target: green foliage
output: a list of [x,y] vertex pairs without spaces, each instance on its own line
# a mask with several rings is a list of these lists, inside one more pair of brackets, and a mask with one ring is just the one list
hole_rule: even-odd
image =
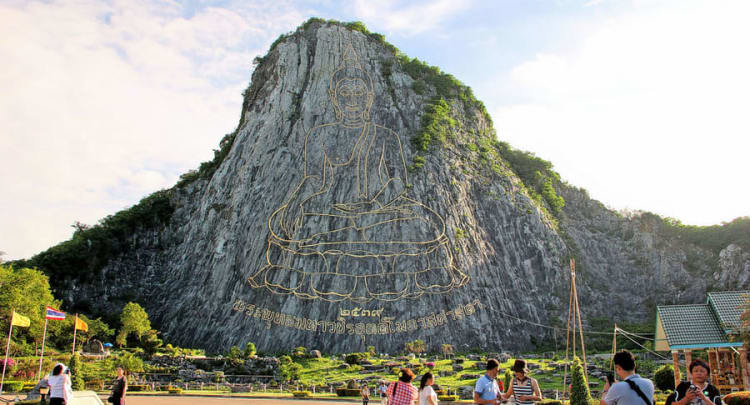
[[152,329],[147,330],[149,331],[144,332],[140,339],[140,346],[148,356],[154,355],[157,351],[163,345],[163,341],[158,336],[159,331]]
[[121,328],[116,338],[116,343],[122,347],[127,344],[127,338],[129,334],[133,333],[140,339],[143,335],[152,328],[146,312],[139,304],[130,302],[122,309],[121,320]]
[[22,381],[5,381],[3,385],[3,391],[7,393],[17,393],[21,392],[24,386],[24,382]]
[[79,223],[74,224],[75,231],[71,239],[54,246],[28,259],[15,262],[16,267],[34,267],[42,270],[57,283],[73,277],[86,280],[95,275],[113,257],[133,246],[132,236],[138,229],[151,228],[168,223],[174,209],[170,202],[171,190],[160,190],[144,198],[136,205],[104,218],[96,225],[90,226]]
[[313,394],[309,391],[293,391],[292,393],[294,398],[307,398],[311,396]]
[[169,394],[174,395],[181,395],[183,390],[181,388],[177,387],[170,386],[168,390]]
[[418,339],[404,343],[404,351],[407,353],[412,353],[417,354],[422,353],[426,351],[426,346],[425,341]]
[[451,115],[451,107],[445,99],[441,98],[434,98],[428,104],[421,120],[421,128],[415,137],[412,138],[412,143],[416,146],[419,151],[426,152],[432,144],[441,144],[445,141],[453,127],[457,124]]
[[657,369],[654,375],[654,383],[658,389],[663,391],[675,389],[674,380],[674,370],[673,366],[669,364],[666,364],[661,367]]
[[565,203],[564,199],[558,195],[555,189],[555,185],[560,183],[560,177],[558,173],[553,170],[552,163],[536,156],[532,153],[514,149],[504,142],[494,140],[490,143],[495,150],[510,166],[526,186],[533,198],[537,195],[544,199],[554,216],[559,216]]
[[702,226],[684,225],[678,220],[668,217],[664,218],[658,215],[648,212],[642,212],[640,218],[643,226],[650,230],[671,238],[676,238],[683,242],[692,244],[717,254],[730,244],[734,243],[745,249],[750,249],[750,217],[739,217],[728,223],[724,223],[720,225]]
[[248,359],[256,355],[257,352],[255,344],[252,342],[248,342],[245,347],[243,354],[245,359]]
[[[10,318],[9,313],[11,308],[30,319],[30,328],[14,328],[14,334],[17,345],[14,349],[18,350],[25,345],[27,341],[37,340],[41,345],[42,330],[44,323],[45,305],[51,305],[59,308],[61,302],[54,299],[49,284],[49,279],[42,271],[25,268],[15,269],[9,266],[0,265],[0,308],[5,308],[0,315],[0,329],[8,330]],[[55,322],[50,322],[49,334],[55,334],[59,332],[61,326]],[[25,354],[11,351],[11,355]]]
[[587,381],[586,380],[582,364],[579,358],[575,357],[573,361],[571,372],[571,382],[570,405],[589,405],[592,399]]
[[419,169],[423,167],[426,161],[424,157],[419,155],[415,155],[413,159],[413,163],[410,167],[411,170],[414,170]]
[[439,395],[438,398],[439,401],[448,402],[454,402],[459,400],[457,399],[459,399],[457,395]]
[[293,361],[291,357],[285,355],[280,357],[279,375],[281,376],[284,381],[298,380],[300,376],[302,369],[301,365]]
[[307,348],[303,347],[305,346],[300,346],[296,348],[295,348],[292,353],[292,356],[298,358],[302,358],[306,357],[307,353]]
[[369,358],[370,354],[369,352],[360,352],[358,353],[350,353],[345,356],[345,361],[347,364],[354,365],[360,364],[361,361]]
[[200,178],[209,179],[215,172],[221,164],[228,154],[236,138],[237,131],[225,135],[221,140],[219,144],[219,149],[213,149],[214,156],[211,161],[203,162],[200,165],[197,171],[192,170],[182,175],[176,186],[178,188],[182,188]]
[[116,366],[122,367],[128,374],[135,372],[143,372],[143,363],[142,359],[131,353],[124,352],[117,358],[115,362]]
[[72,357],[69,365],[72,385],[73,390],[79,391],[84,389],[84,382],[82,365],[79,353],[75,353]]
[[371,346],[373,345],[367,347],[367,352],[368,352],[370,356],[375,356],[377,353],[375,346]]

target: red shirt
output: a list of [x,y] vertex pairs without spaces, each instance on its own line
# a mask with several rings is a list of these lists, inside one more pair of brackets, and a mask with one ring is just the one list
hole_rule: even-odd
[[[418,400],[418,389],[411,384],[398,381],[391,383],[388,387],[387,393],[388,397],[388,403],[391,405],[411,405],[414,401]],[[396,391],[394,395],[394,384],[397,384]]]

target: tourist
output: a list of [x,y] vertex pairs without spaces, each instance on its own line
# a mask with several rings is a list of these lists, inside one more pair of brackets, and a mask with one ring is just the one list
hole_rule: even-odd
[[486,366],[486,374],[477,380],[474,391],[474,403],[479,404],[490,404],[495,405],[500,403],[498,398],[502,393],[499,388],[498,384],[496,380],[499,369],[499,362],[495,359],[489,359]]
[[600,402],[600,405],[654,405],[654,386],[651,380],[643,378],[635,373],[635,360],[632,354],[628,350],[624,350],[615,354],[613,360],[615,367],[615,371],[622,381],[610,385],[609,381],[605,384]]
[[381,400],[381,405],[387,405],[388,401],[387,390],[387,385],[386,385],[384,380],[380,381],[379,389]]
[[64,405],[72,400],[72,383],[69,374],[65,373],[66,368],[61,362],[55,365],[51,374],[48,378],[48,382],[50,390],[49,393],[49,405]]
[[122,367],[117,367],[116,370],[117,376],[113,383],[112,388],[112,393],[108,401],[114,404],[112,405],[123,405],[125,396],[127,389],[127,379],[125,375],[124,371]]
[[370,393],[370,391],[367,383],[365,382],[362,386],[361,391],[362,401],[363,405],[368,405]]
[[514,373],[514,377],[509,384],[508,390],[502,398],[507,399],[512,396],[516,405],[531,405],[536,401],[542,401],[542,395],[537,380],[529,376],[529,370],[526,361],[522,359],[517,359],[511,369]]
[[437,398],[437,394],[432,387],[434,380],[432,373],[428,372],[423,375],[420,383],[419,394],[419,405],[437,405],[438,401]]
[[708,382],[710,375],[710,367],[705,361],[697,359],[690,362],[689,369],[691,378],[690,382],[685,381],[680,383],[675,389],[675,399],[672,405],[712,405],[712,401],[716,405],[721,405],[722,402],[719,390],[714,386]]
[[397,381],[391,383],[388,388],[388,401],[389,405],[412,405],[418,398],[418,390],[411,383],[415,376],[413,372],[408,368],[402,368],[399,372]]

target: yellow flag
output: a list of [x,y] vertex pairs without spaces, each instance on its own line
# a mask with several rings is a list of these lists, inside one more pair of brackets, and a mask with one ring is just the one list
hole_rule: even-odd
[[88,331],[88,325],[81,319],[77,317],[76,316],[75,323],[75,329],[84,331]]
[[29,327],[30,325],[30,319],[14,311],[13,311],[11,323],[11,325],[21,327]]

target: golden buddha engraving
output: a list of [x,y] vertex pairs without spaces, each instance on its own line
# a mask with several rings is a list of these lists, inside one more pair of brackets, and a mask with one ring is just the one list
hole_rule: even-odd
[[266,254],[267,264],[247,280],[253,288],[265,288],[277,294],[292,294],[301,298],[340,301],[368,302],[372,300],[391,301],[450,291],[467,283],[469,278],[455,267],[446,234],[444,220],[433,210],[408,195],[408,177],[402,145],[396,132],[370,121],[370,111],[374,98],[373,82],[359,62],[353,47],[349,44],[340,65],[330,77],[329,95],[336,114],[337,121],[316,126],[307,132],[305,139],[303,178],[290,198],[270,216],[268,222],[269,234]]

